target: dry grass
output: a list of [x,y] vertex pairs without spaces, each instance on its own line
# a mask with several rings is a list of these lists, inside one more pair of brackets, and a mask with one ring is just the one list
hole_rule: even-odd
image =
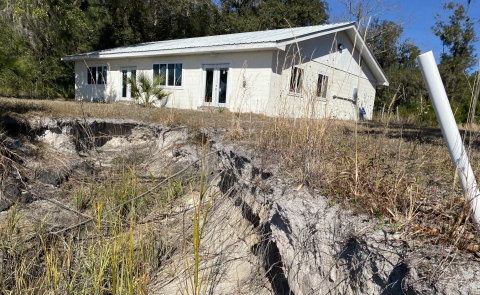
[[[91,117],[131,119],[170,125],[183,125],[195,130],[202,128],[215,128],[227,140],[232,140],[255,149],[260,157],[279,164],[284,177],[313,189],[319,190],[322,195],[329,196],[331,205],[340,204],[378,219],[377,229],[400,233],[408,241],[455,245],[457,249],[475,249],[480,240],[470,221],[468,207],[458,185],[455,172],[439,129],[411,124],[390,123],[387,129],[382,122],[367,122],[359,123],[344,121],[307,119],[270,118],[260,115],[231,113],[227,111],[221,112],[217,110],[196,111],[160,108],[144,108],[133,105],[114,104],[83,103],[72,101],[32,101],[1,98],[0,105],[14,106],[19,103],[29,109],[25,111],[12,110],[25,116],[74,117]],[[480,172],[480,158],[477,151],[476,129],[468,131],[472,166],[478,176]]]
[[[347,121],[303,119],[271,118],[259,115],[212,111],[196,111],[160,108],[144,108],[134,105],[116,104],[83,103],[72,101],[51,101],[19,100],[2,98],[0,102],[0,106],[7,104],[15,112],[31,116],[36,115],[56,118],[65,117],[90,117],[130,119],[172,125],[181,125],[197,130],[203,126],[225,131],[225,137],[255,147],[262,155],[275,155],[285,169],[281,169],[290,178],[299,183],[304,183],[313,188],[321,189],[324,194],[349,205],[368,212],[394,223],[413,225],[423,224],[427,215],[441,234],[450,235],[457,219],[464,215],[461,192],[455,181],[455,174],[442,138],[439,129],[412,125],[392,124],[387,130],[383,123],[372,122],[359,124]],[[478,171],[480,159],[474,151],[471,161],[474,169]],[[435,212],[422,212],[423,209],[435,203]],[[476,143],[475,136],[471,136],[473,147]],[[448,220],[440,221],[443,217],[448,216]]]
[[152,192],[153,198],[134,198],[153,187],[155,183],[143,183],[138,180],[134,166],[126,166],[120,163],[112,168],[104,179],[92,179],[74,180],[73,188],[71,192],[71,203],[67,200],[62,200],[67,207],[75,207],[77,214],[92,220],[87,226],[73,230],[54,232],[45,225],[48,216],[44,217],[41,223],[34,226],[24,226],[31,221],[25,220],[28,215],[15,205],[9,210],[7,218],[2,218],[3,222],[0,227],[0,294],[148,294],[149,282],[160,266],[166,247],[156,228],[150,224],[137,221],[152,210],[167,211],[168,200],[175,198],[184,189],[181,181],[174,180]]
[[[55,100],[37,100],[6,98],[0,98],[0,114],[5,114],[9,113],[18,114],[25,114],[29,116],[46,116],[54,118],[69,118],[73,117],[82,118],[110,118],[129,119],[142,121],[159,123],[169,126],[183,125],[195,130],[204,126],[219,128],[229,128],[232,123],[232,118],[236,115],[227,111],[214,109],[201,112],[187,110],[160,108],[145,108],[137,105],[120,103],[110,104]],[[249,114],[244,116],[245,120],[253,121],[265,119],[265,116]]]
[[[385,129],[384,125],[376,122],[364,123],[360,125],[350,122],[342,122],[327,120],[303,120],[289,121],[277,119],[276,129],[259,131],[258,149],[265,154],[275,155],[275,159],[281,159],[282,171],[298,183],[303,183],[329,197],[332,204],[340,203],[358,212],[369,214],[378,220],[377,229],[400,233],[407,240],[415,239],[421,242],[454,244],[460,249],[469,249],[480,242],[479,237],[471,223],[467,204],[457,181],[455,172],[439,129],[412,125],[390,124],[390,129]],[[476,137],[472,134],[469,138],[472,164],[477,176],[480,172],[480,158],[478,154]]]

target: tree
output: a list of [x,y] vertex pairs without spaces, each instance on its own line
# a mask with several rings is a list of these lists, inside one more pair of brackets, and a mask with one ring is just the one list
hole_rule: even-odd
[[[370,24],[367,36],[367,44],[387,76],[390,83],[390,87],[382,87],[378,89],[376,99],[377,106],[389,105],[393,97],[396,97],[396,105],[401,105],[410,111],[415,110],[420,97],[420,106],[417,111],[423,111],[423,98],[421,98],[425,91],[421,74],[416,64],[415,59],[421,53],[419,49],[411,40],[407,39],[402,41],[403,29],[400,25],[391,21],[384,20],[380,21],[377,17]],[[398,88],[400,92],[396,93]]]
[[387,5],[386,0],[334,0],[335,4],[343,11],[343,19],[347,21],[355,21],[360,31],[364,32],[368,23],[368,20],[370,17],[378,19],[380,15],[381,15],[395,8],[395,5]]
[[[69,54],[77,53],[91,49],[90,41],[94,35],[94,26],[89,21],[88,15],[87,0],[48,0],[44,1],[24,0],[8,0],[3,3],[4,7],[0,12],[0,16],[4,22],[0,25],[13,33],[22,51],[13,53],[20,62],[19,66],[27,62],[28,74],[23,77],[23,83],[19,83],[17,88],[22,89],[20,95],[28,94],[39,97],[73,96],[74,89],[72,84],[73,64],[67,64],[60,61],[60,57]],[[15,44],[10,44],[10,49],[15,50]]]
[[214,34],[214,24],[219,20],[219,8],[210,0],[203,0],[199,1],[193,0],[157,0],[150,3],[152,13],[150,17],[149,23],[153,24],[152,31],[155,32],[154,40],[164,40],[184,38],[206,36]]
[[395,22],[384,20],[380,21],[380,18],[375,18],[371,23],[365,40],[381,67],[385,69],[397,63],[397,57],[400,51],[399,40],[403,33],[403,28]]
[[122,0],[106,0],[99,3],[104,14],[100,29],[101,40],[97,45],[97,49],[103,49],[140,43],[211,35],[214,33],[213,29],[213,25],[218,18],[219,10],[217,6],[210,0],[156,0],[144,1]]
[[1,18],[0,20],[0,93],[4,95],[21,95],[22,81],[27,78],[30,72],[29,66],[33,61],[31,57],[23,54],[29,51],[25,38],[11,29]]
[[134,44],[143,42],[150,41],[148,37],[150,30],[148,19],[149,8],[148,5],[148,1],[114,0],[106,0],[97,4],[102,8],[103,14],[102,26],[99,28],[100,38],[98,43],[95,49],[103,49]]
[[474,28],[474,23],[469,16],[467,16],[465,8],[462,4],[450,2],[444,5],[443,9],[450,14],[447,21],[443,20],[439,15],[437,15],[435,27],[433,27],[434,34],[439,37],[443,44],[444,50],[440,57],[440,61],[439,70],[448,96],[453,108],[461,111],[456,111],[456,120],[464,122],[468,114],[469,101],[471,94],[468,84],[468,74],[476,62],[476,57],[474,44],[477,40]]
[[244,32],[285,28],[324,24],[328,18],[327,9],[328,11],[328,5],[325,1],[319,0],[245,0],[241,1],[237,0],[221,0],[220,7],[222,20],[217,27],[216,33],[220,34]]
[[144,42],[210,35],[214,33],[214,24],[218,19],[219,9],[211,0],[45,0],[5,0],[0,2],[0,93],[8,95],[40,97],[74,97],[74,64],[60,61],[61,56]]

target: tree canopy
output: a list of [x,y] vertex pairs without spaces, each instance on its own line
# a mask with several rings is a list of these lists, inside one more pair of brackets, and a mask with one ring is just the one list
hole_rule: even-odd
[[471,90],[468,84],[472,84],[474,77],[470,73],[477,60],[475,52],[474,44],[477,40],[476,34],[474,30],[474,22],[466,14],[466,10],[462,4],[450,2],[444,5],[444,10],[450,14],[447,21],[438,16],[433,31],[441,40],[445,51],[442,53],[439,68],[444,85],[452,106],[457,111],[455,112],[457,121],[465,122],[469,112],[471,94]]

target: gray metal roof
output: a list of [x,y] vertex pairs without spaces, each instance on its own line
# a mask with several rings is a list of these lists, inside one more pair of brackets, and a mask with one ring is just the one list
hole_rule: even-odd
[[61,59],[65,61],[72,60],[82,60],[86,58],[117,58],[140,56],[172,54],[181,54],[197,52],[213,52],[227,50],[244,50],[267,49],[277,47],[280,43],[323,32],[328,32],[353,25],[355,23],[349,22],[341,23],[302,27],[241,33],[182,39],[163,41],[143,43],[115,48],[67,56]]

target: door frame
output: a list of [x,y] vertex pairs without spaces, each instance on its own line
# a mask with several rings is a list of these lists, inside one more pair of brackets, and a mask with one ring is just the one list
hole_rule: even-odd
[[135,66],[121,66],[119,69],[120,73],[119,98],[119,100],[124,101],[133,101],[133,99],[131,96],[131,84],[127,83],[127,88],[126,92],[127,96],[125,97],[123,97],[123,71],[126,70],[127,70],[127,79],[131,77],[131,73],[133,69],[136,73],[137,71],[137,67]]
[[[230,101],[229,95],[231,92],[230,88],[232,87],[231,82],[232,70],[230,61],[214,61],[210,62],[203,62],[201,69],[202,76],[201,83],[201,89],[200,106],[209,106],[223,108],[228,108],[229,104],[229,99]],[[205,102],[206,86],[206,67],[214,68],[214,72],[213,83],[217,85],[217,91],[214,91],[215,95],[212,95],[212,102],[208,103]],[[219,75],[220,68],[227,68],[228,70],[227,82],[226,97],[226,103],[218,103],[218,89],[219,85],[220,73]]]

